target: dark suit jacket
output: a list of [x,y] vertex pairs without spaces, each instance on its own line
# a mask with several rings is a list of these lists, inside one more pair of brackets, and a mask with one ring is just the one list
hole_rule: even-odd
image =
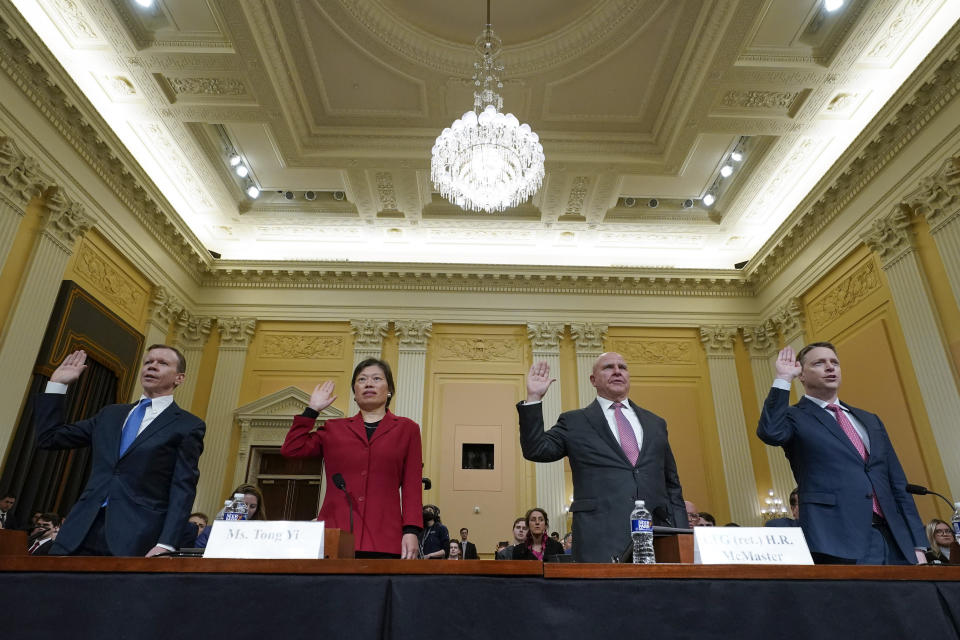
[[50,551],[54,544],[55,540],[48,540],[35,549],[31,555],[37,556],[41,556],[50,555]]
[[622,553],[629,540],[629,519],[636,498],[643,499],[657,524],[686,527],[686,512],[674,457],[668,442],[666,423],[662,418],[631,403],[643,430],[642,448],[636,466],[631,465],[611,431],[599,403],[595,401],[585,408],[563,413],[554,427],[544,433],[542,404],[518,405],[521,447],[525,458],[537,462],[550,462],[569,457],[573,477],[574,497],[571,507],[573,514],[573,554],[576,562],[610,562],[610,557]]
[[474,543],[467,541],[458,541],[461,549],[461,557],[464,559],[479,559],[476,546]]
[[[400,554],[404,526],[421,527],[423,523],[422,510],[422,455],[420,429],[415,422],[388,411],[369,440],[360,412],[352,417],[328,420],[322,427],[314,431],[315,419],[302,416],[295,417],[281,449],[282,456],[291,457],[323,457],[328,490],[317,519],[325,521],[327,527],[350,530],[350,508],[353,509],[355,550]],[[350,507],[343,492],[334,487],[332,476],[337,473],[341,474],[351,495]]]
[[763,526],[768,527],[798,527],[800,526],[798,521],[791,518],[784,517],[768,520],[770,521],[765,522]]
[[[553,556],[560,555],[564,555],[563,545],[548,536],[544,537],[543,561],[547,561]],[[509,548],[511,552],[510,559],[515,560],[539,560],[527,546],[525,542]]]
[[91,418],[72,424],[64,424],[65,394],[44,393],[37,396],[35,415],[37,446],[43,449],[65,449],[91,446],[91,473],[83,492],[62,526],[55,542],[59,552],[72,553],[83,541],[95,519],[103,502],[109,499],[105,523],[105,533],[111,553],[117,556],[142,556],[159,543],[175,548],[181,543],[184,527],[192,510],[199,474],[198,461],[202,451],[205,426],[203,421],[173,403],[157,417],[132,443],[122,457],[118,455],[122,426],[133,405],[109,405]]
[[872,497],[874,491],[898,547],[909,562],[916,563],[915,548],[926,548],[927,543],[922,524],[913,499],[905,490],[906,478],[882,422],[873,414],[844,404],[866,428],[870,443],[870,453],[866,464],[833,416],[805,397],[793,406],[789,406],[789,391],[771,387],[756,431],[761,440],[770,445],[783,447],[797,481],[800,510],[800,525],[811,551],[853,560],[865,557],[871,533]]

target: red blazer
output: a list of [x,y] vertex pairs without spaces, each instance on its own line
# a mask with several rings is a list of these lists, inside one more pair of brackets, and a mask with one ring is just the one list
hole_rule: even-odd
[[280,452],[287,457],[324,457],[327,488],[325,498],[317,519],[325,521],[327,527],[349,530],[350,518],[346,498],[331,480],[334,474],[341,473],[353,498],[355,550],[400,554],[401,548],[402,526],[422,526],[422,454],[420,429],[416,423],[388,411],[368,442],[360,412],[351,418],[332,419],[313,432],[315,420],[302,416],[296,416]]

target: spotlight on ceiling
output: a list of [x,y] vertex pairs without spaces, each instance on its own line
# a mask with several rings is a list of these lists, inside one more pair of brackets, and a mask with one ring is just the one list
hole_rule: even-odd
[[742,153],[739,151],[734,151],[731,155],[731,159],[736,162],[738,162],[742,161],[743,157]]
[[284,199],[290,201],[294,200],[295,198],[295,193],[291,191],[285,191],[283,194]]
[[312,191],[307,191],[305,192],[304,193],[304,198],[308,201],[312,201],[316,200],[317,196],[316,192]]
[[246,190],[247,195],[252,199],[258,198],[260,194],[260,189],[255,185],[250,185]]
[[631,208],[635,206],[636,204],[636,199],[631,197],[626,197],[628,198],[624,198],[623,202],[625,207]]
[[841,8],[844,4],[844,0],[824,0],[824,9],[828,12],[833,12]]
[[241,157],[236,153],[232,153],[229,157],[229,165],[235,167],[239,165],[241,161]]
[[733,172],[733,168],[730,164],[726,164],[722,166],[720,171],[720,175],[725,178],[730,176]]
[[333,196],[334,200],[339,201],[341,201],[345,200],[345,193],[342,191],[335,191],[334,193],[333,191]]
[[692,208],[694,204],[693,200],[688,198],[682,201],[681,205],[683,209],[688,209]]
[[707,193],[702,200],[703,204],[708,207],[713,205],[715,201],[715,196],[711,193]]
[[154,0],[135,0],[136,4],[137,4],[142,7],[147,8],[152,7],[154,3]]
[[647,206],[652,209],[658,208],[659,204],[659,200],[656,198],[652,198],[648,200]]
[[235,167],[235,172],[239,177],[244,178],[250,173],[245,165],[240,164]]

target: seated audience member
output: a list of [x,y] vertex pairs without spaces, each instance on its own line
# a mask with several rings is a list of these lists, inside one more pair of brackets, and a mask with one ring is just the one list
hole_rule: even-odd
[[716,519],[710,513],[704,512],[699,512],[699,521],[697,526],[716,526]]
[[208,516],[205,514],[200,512],[196,512],[191,514],[188,521],[196,525],[197,527],[197,534],[202,533],[203,529],[208,526],[209,520]]
[[[248,484],[242,484],[233,491],[228,498],[232,498],[234,494],[240,493],[244,494],[244,502],[248,509],[246,520],[267,520],[263,498],[262,494],[258,487]],[[223,515],[223,508],[217,514],[214,521],[204,528],[200,533],[195,541],[194,546],[198,548],[206,548],[211,532],[215,525],[217,520],[222,519]]]
[[551,532],[550,537],[554,539],[556,541],[560,542],[560,536],[558,532],[554,531],[555,532]]
[[733,522],[730,522],[723,525],[725,527],[739,527],[742,526],[737,523]]
[[799,527],[798,488],[794,488],[789,495],[789,503],[792,519],[787,517],[771,519],[764,524],[765,527]]
[[450,538],[447,527],[441,523],[439,508],[435,505],[429,504],[423,506],[423,528],[420,535],[419,548],[421,559],[445,559],[449,551]]
[[527,533],[527,527],[525,517],[520,517],[515,520],[512,531],[513,542],[508,544],[507,548],[498,551],[495,558],[499,560],[508,560],[512,559],[512,546],[524,543]]
[[940,519],[933,519],[926,526],[926,534],[931,547],[926,553],[927,561],[931,563],[950,564],[950,547],[954,539],[950,524]]
[[462,559],[461,555],[461,551],[460,542],[456,540],[451,540],[449,543],[449,550],[447,560],[458,560]]
[[568,532],[564,537],[562,543],[564,548],[564,552],[567,556],[572,554],[572,544],[573,536],[572,532]]
[[545,534],[549,525],[548,516],[543,508],[535,507],[527,512],[525,519],[527,534],[524,542],[511,547],[511,560],[543,560],[552,556],[564,554],[563,546],[557,541]]
[[510,545],[508,541],[499,541],[495,550],[495,559],[509,559],[501,557],[501,553],[509,549],[511,545]]
[[690,501],[686,500],[684,501],[687,517],[688,528],[691,529],[699,525],[700,515],[695,504]]
[[5,529],[16,529],[13,517],[13,509],[16,502],[16,497],[8,492],[0,499],[0,528]]
[[59,515],[54,513],[42,513],[38,518],[35,526],[31,532],[28,540],[29,544],[28,551],[29,555],[49,555],[52,543],[60,529],[61,519]]

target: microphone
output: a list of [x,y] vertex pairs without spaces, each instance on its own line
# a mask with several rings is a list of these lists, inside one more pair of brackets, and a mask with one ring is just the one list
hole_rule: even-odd
[[432,482],[430,478],[428,477],[423,477],[422,479],[422,483],[424,487],[424,490],[430,490],[432,487]]
[[907,483],[905,487],[907,492],[916,495],[925,495],[930,494],[938,496],[946,502],[951,510],[954,510],[954,505],[944,496],[936,492],[932,491],[921,485],[911,484]]
[[350,529],[350,533],[353,534],[354,530],[353,512],[351,496],[349,492],[346,488],[346,483],[341,473],[336,473],[331,477],[336,488],[343,491],[348,505]]

